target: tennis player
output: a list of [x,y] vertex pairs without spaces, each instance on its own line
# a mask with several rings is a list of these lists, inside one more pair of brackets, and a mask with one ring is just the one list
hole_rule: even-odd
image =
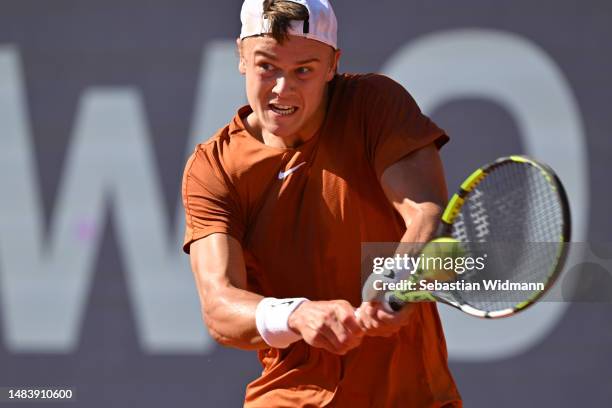
[[443,333],[435,303],[412,304],[396,314],[387,313],[378,302],[361,302],[360,242],[425,242],[433,236],[447,193],[438,150],[449,138],[423,114],[408,93],[399,84],[381,75],[338,74],[337,21],[327,0],[245,0],[241,12],[242,29],[237,42],[240,72],[245,76],[248,105],[240,108],[228,124],[195,150],[185,167],[182,192],[187,224],[183,250],[189,253],[206,325],[212,337],[222,345],[258,351],[263,373],[246,387],[245,407],[461,407],[461,400],[447,365],[447,355]]

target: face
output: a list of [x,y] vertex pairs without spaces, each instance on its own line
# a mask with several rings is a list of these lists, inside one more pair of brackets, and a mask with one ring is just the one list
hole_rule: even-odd
[[247,99],[254,113],[256,130],[260,131],[262,135],[273,135],[289,142],[309,139],[322,124],[325,114],[326,85],[334,76],[340,53],[329,46],[317,41],[291,35],[282,45],[269,36],[247,38],[238,43],[240,54],[240,71],[246,78],[246,87]]

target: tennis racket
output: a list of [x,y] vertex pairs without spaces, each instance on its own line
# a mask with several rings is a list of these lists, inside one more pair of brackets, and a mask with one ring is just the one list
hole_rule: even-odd
[[[476,258],[486,251],[491,253],[484,268],[461,273],[452,272],[444,278],[444,282],[456,284],[449,290],[399,290],[384,292],[383,303],[388,310],[399,311],[407,302],[434,301],[445,303],[471,315],[486,318],[495,318],[509,316],[526,309],[540,298],[549,290],[562,270],[567,254],[567,244],[570,240],[570,214],[567,196],[559,179],[550,167],[524,156],[515,155],[499,159],[474,171],[461,185],[458,192],[452,196],[442,216],[436,238],[424,247],[423,252],[432,244],[442,242],[437,245],[454,245],[454,251],[459,247],[461,256]],[[540,285],[529,285],[527,290],[468,289],[486,281],[491,282],[536,282]],[[436,279],[436,273],[420,270],[410,275],[409,280],[416,283],[424,279]]]

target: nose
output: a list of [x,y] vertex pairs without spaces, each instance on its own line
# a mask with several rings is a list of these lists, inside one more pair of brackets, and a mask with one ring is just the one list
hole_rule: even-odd
[[288,93],[293,87],[291,80],[284,75],[280,75],[276,78],[276,82],[273,88],[272,87],[272,92],[276,94],[277,95],[283,95]]

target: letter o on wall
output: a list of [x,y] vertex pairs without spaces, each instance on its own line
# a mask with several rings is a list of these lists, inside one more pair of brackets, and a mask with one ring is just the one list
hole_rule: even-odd
[[[463,29],[438,32],[413,41],[397,51],[382,68],[382,72],[398,81],[415,97],[424,112],[430,114],[438,107],[453,100],[468,98],[479,98],[492,101],[507,110],[517,123],[522,143],[528,154],[552,166],[564,182],[570,201],[573,225],[573,241],[583,241],[586,236],[588,200],[588,175],[586,147],[580,112],[568,82],[554,60],[542,49],[529,40],[508,32],[476,29]],[[488,361],[506,358],[526,351],[545,338],[564,315],[567,304],[559,302],[546,302],[535,306],[528,311],[508,319],[489,321],[479,320],[447,307],[440,308],[447,336],[450,358],[456,361]],[[574,251],[567,260],[570,265],[582,256]]]

